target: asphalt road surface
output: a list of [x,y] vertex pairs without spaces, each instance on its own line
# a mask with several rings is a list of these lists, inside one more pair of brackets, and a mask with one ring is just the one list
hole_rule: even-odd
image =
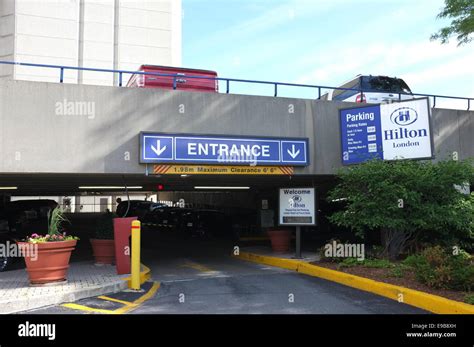
[[[328,281],[282,269],[244,261],[229,257],[233,246],[232,242],[191,240],[185,240],[168,235],[157,236],[151,232],[143,232],[142,262],[152,269],[152,280],[161,282],[161,286],[156,295],[129,313],[132,314],[408,314],[427,313],[426,311],[379,296]],[[37,309],[28,313],[82,313],[60,306]],[[77,302],[86,306],[95,299],[87,299]]]

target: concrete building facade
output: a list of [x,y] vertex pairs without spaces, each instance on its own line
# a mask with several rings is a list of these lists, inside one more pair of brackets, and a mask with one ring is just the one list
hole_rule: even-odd
[[[50,0],[44,1],[22,0],[1,0],[0,5],[0,60],[33,63],[110,69],[135,70],[142,64],[181,66],[181,0]],[[0,77],[21,80],[55,82],[59,81],[59,71],[55,69],[38,69],[33,67],[0,65]],[[108,73],[65,70],[64,83],[72,83],[102,85],[113,85],[118,83],[118,76]],[[125,80],[130,76],[123,75]]]

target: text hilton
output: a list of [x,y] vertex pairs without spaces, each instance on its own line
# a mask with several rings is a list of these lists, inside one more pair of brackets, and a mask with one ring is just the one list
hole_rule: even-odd
[[409,141],[401,143],[393,143],[393,147],[403,147],[420,146],[419,142],[415,141],[415,142],[410,141],[410,139],[414,139],[428,136],[427,130],[425,129],[409,130],[405,128],[401,128],[395,129],[385,130],[384,133],[385,140],[403,140],[405,139]]

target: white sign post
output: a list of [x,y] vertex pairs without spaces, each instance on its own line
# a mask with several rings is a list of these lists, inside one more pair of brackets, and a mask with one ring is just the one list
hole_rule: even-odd
[[316,225],[315,202],[315,188],[303,188],[281,188],[279,192],[279,225],[296,226],[296,253],[295,258],[300,259],[301,257],[301,225]]

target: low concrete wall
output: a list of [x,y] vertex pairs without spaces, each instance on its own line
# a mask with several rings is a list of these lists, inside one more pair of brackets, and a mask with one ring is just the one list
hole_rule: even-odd
[[[138,163],[139,131],[291,137],[309,137],[310,143],[311,165],[305,168],[295,168],[295,175],[313,175],[332,174],[336,168],[341,167],[338,110],[352,104],[314,100],[205,93],[192,93],[151,89],[138,89],[35,82],[1,80],[0,85],[0,173],[73,173],[80,174],[121,173],[144,173],[145,167]],[[433,116],[435,150],[439,158],[458,151],[460,159],[474,157],[474,112],[439,109],[434,109]]]

